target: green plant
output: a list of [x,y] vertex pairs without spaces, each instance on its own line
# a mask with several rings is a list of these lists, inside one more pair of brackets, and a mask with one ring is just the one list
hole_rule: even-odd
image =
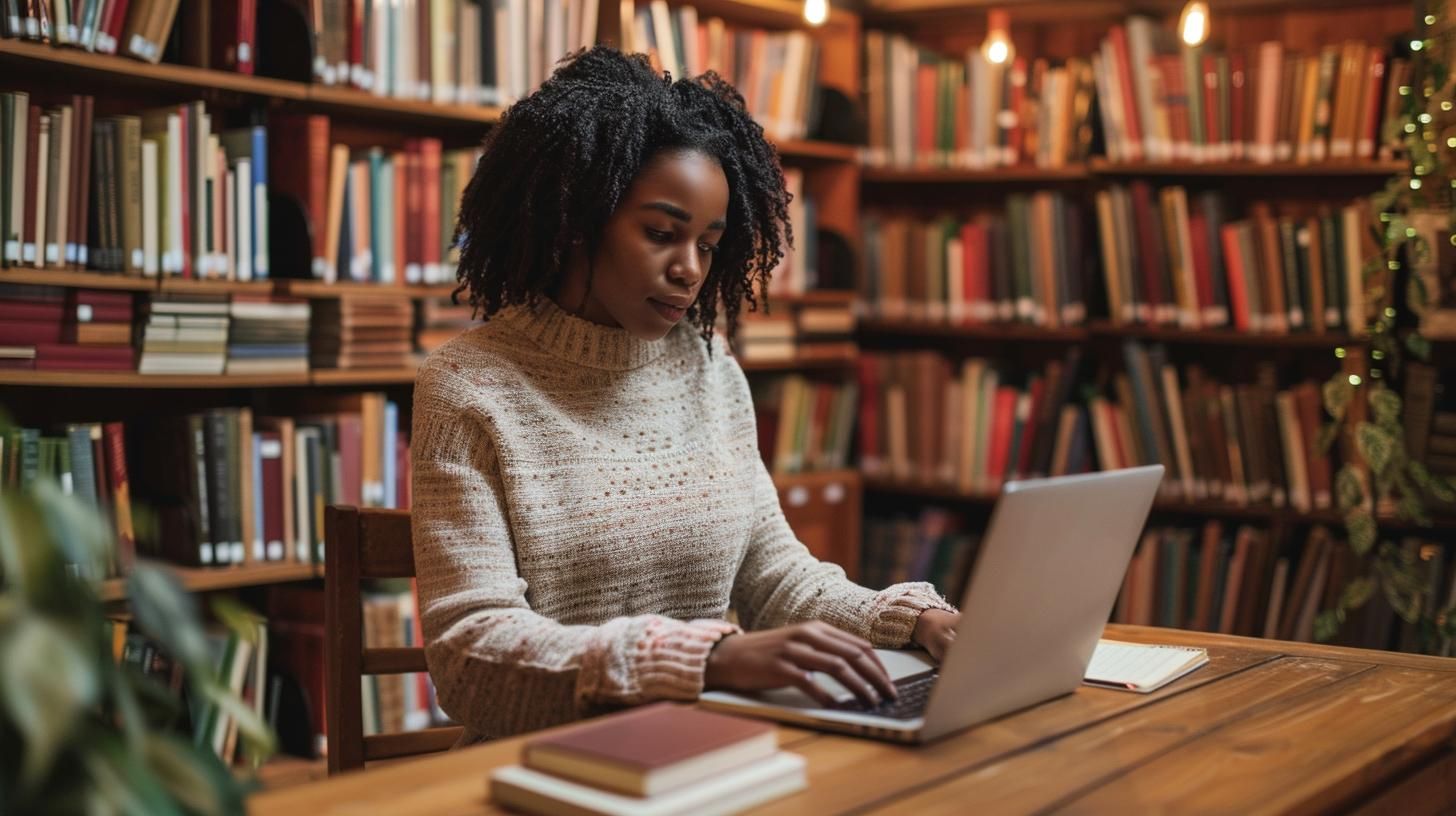
[[[1423,648],[1432,651],[1456,636],[1456,607],[1441,608],[1444,599],[1429,596],[1431,565],[1390,541],[1381,540],[1377,513],[1392,507],[1397,518],[1420,526],[1430,525],[1429,501],[1456,501],[1456,479],[1434,476],[1406,448],[1402,399],[1389,384],[1401,379],[1407,358],[1429,361],[1431,341],[1420,333],[1420,318],[1433,297],[1428,277],[1416,270],[1436,267],[1439,256],[1434,241],[1456,242],[1450,228],[1456,170],[1446,160],[1456,149],[1456,119],[1449,61],[1456,56],[1456,29],[1445,3],[1439,0],[1425,8],[1417,1],[1412,83],[1398,89],[1404,100],[1403,115],[1387,138],[1400,138],[1410,162],[1410,173],[1397,174],[1369,203],[1379,222],[1371,225],[1380,250],[1363,271],[1373,316],[1368,332],[1369,368],[1362,372],[1341,371],[1323,386],[1324,405],[1333,419],[1321,438],[1326,448],[1343,435],[1364,466],[1347,460],[1335,477],[1335,498],[1344,518],[1349,545],[1365,564],[1365,572],[1345,585],[1334,608],[1321,613],[1314,628],[1318,640],[1332,640],[1349,616],[1380,590],[1403,621],[1417,626]],[[1403,298],[1396,297],[1400,280],[1405,280]],[[1358,400],[1369,412],[1350,410]],[[1450,269],[1435,269],[1435,276],[1452,274]]]
[[[135,668],[114,661],[105,610],[88,576],[100,576],[113,538],[98,513],[44,479],[24,490],[0,493],[0,813],[173,814],[241,814],[246,788],[210,750],[177,730],[183,701]],[[252,710],[218,683],[192,599],[163,568],[139,562],[127,582],[134,625],[184,667],[188,693],[236,718],[245,749],[260,758],[272,750],[272,736]]]

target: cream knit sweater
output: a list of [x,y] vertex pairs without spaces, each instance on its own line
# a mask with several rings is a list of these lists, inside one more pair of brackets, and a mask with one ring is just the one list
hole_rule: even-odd
[[467,729],[467,741],[536,729],[580,717],[598,707],[698,696],[709,649],[733,627],[723,620],[731,607],[745,628],[762,629],[818,618],[889,648],[907,644],[922,609],[949,608],[929,584],[900,584],[876,593],[849,582],[839,566],[817,561],[795,537],[782,513],[774,485],[759,456],[749,387],[738,364],[715,337],[711,358],[703,340],[684,324],[654,343],[576,318],[543,297],[532,307],[511,307],[431,354],[416,380],[413,416],[413,530],[418,588],[428,662],[442,708]]

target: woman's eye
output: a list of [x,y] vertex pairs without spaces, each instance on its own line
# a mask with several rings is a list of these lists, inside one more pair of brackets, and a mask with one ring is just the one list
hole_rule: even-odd
[[658,243],[668,243],[674,238],[671,232],[659,230],[651,228],[647,228],[646,233],[649,239]]
[[699,243],[699,250],[705,253],[712,254],[717,252],[718,248],[716,245],[704,243]]

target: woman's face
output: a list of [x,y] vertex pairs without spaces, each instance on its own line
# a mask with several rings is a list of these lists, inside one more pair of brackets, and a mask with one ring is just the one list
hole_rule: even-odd
[[574,247],[562,284],[553,297],[564,309],[599,324],[621,328],[644,340],[663,338],[684,317],[704,284],[726,225],[729,192],[726,177],[716,160],[694,150],[659,153],[644,166],[606,225],[590,276],[581,247]]

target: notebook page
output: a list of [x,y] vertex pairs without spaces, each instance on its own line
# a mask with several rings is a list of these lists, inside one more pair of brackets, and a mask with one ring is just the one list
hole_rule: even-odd
[[1155,685],[1184,668],[1201,650],[1185,647],[1132,644],[1101,640],[1083,676],[1089,681],[1135,687]]

